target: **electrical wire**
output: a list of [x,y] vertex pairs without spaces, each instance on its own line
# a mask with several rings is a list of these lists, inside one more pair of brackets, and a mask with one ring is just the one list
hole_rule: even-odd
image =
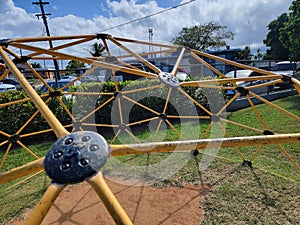
[[197,1],[195,0],[190,0],[190,1],[183,3],[177,5],[163,10],[157,12],[149,15],[132,20],[115,26],[99,31],[100,33],[103,32],[117,28],[127,25],[132,23],[137,22],[144,19],[152,17],[165,12],[175,9],[180,7],[191,3]]

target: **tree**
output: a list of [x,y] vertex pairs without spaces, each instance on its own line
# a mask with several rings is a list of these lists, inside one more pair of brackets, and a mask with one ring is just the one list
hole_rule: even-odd
[[105,51],[106,50],[104,46],[100,43],[95,42],[91,47],[91,50],[89,51],[92,56],[94,57],[98,57],[102,56]]
[[289,59],[293,61],[297,61],[300,60],[300,8],[300,0],[294,0],[289,8],[290,11],[288,17],[287,21],[284,22],[283,26],[280,30],[280,39],[284,47],[285,47],[290,50],[289,51]]
[[251,60],[252,56],[250,47],[248,46],[247,46],[242,50],[237,51],[235,58],[234,56],[235,60]]
[[262,50],[258,48],[256,53],[258,54],[254,55],[254,59],[257,60],[261,60],[263,56],[262,52],[260,51]]
[[34,63],[31,63],[31,66],[34,68],[42,68],[41,64],[36,62],[32,62]]
[[76,73],[80,72],[78,70],[81,68],[85,68],[85,64],[84,63],[73,60],[69,61],[66,67],[66,71],[67,70],[70,72],[66,74],[70,74],[74,72]]
[[284,23],[288,21],[288,18],[287,13],[283,13],[275,20],[269,23],[267,27],[269,31],[266,37],[267,38],[263,40],[264,45],[265,43],[267,47],[271,48],[267,50],[265,56],[264,54],[264,59],[281,60],[288,60],[288,59],[290,52],[288,48],[284,47],[280,38],[280,29],[284,27]]
[[234,34],[230,31],[226,31],[227,27],[225,26],[221,26],[217,21],[213,21],[202,25],[196,25],[190,28],[184,27],[179,33],[178,37],[173,38],[172,42],[175,44],[188,47],[196,50],[205,51],[209,49],[209,48],[216,49],[227,45],[225,39],[234,40]]

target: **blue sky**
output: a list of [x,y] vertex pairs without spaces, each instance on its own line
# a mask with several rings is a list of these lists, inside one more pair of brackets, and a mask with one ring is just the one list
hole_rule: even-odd
[[[263,40],[266,36],[268,32],[267,25],[283,13],[288,13],[288,9],[293,0],[222,0],[196,0],[182,6],[151,17],[146,17],[159,12],[164,11],[169,8],[190,1],[188,0],[173,0],[169,1],[157,0],[48,0],[43,0],[51,3],[45,6],[45,11],[52,14],[48,19],[51,35],[60,35],[91,34],[100,32],[109,28],[118,27],[104,32],[112,35],[142,40],[147,40],[149,27],[154,29],[153,41],[165,42],[169,42],[176,37],[183,27],[190,27],[214,21],[218,21],[222,26],[226,26],[228,31],[234,32],[235,39],[226,43],[233,48],[243,48],[248,45],[253,49],[261,48],[263,51],[265,47]],[[38,0],[0,0],[0,39],[9,38],[38,36],[46,34],[44,28],[42,21],[37,19],[35,14],[40,12],[39,6],[31,4],[33,1],[37,2]],[[122,26],[117,26],[142,17],[148,18]]]
[[[65,16],[69,14],[73,14],[79,17],[90,19],[98,15],[102,15],[106,17],[109,17],[110,11],[107,5],[105,0],[44,0],[42,1],[51,3],[44,5],[45,11],[47,13],[51,13],[51,17],[60,17]],[[15,5],[24,9],[29,13],[39,13],[40,9],[38,5],[32,4],[32,2],[39,2],[39,0],[14,0]],[[158,6],[163,8],[167,8],[172,7],[177,5],[182,1],[178,0],[174,0],[168,1],[160,0],[156,1]],[[140,0],[136,1],[133,1],[137,4],[144,4],[148,2],[148,0]],[[121,2],[119,0],[114,2]]]

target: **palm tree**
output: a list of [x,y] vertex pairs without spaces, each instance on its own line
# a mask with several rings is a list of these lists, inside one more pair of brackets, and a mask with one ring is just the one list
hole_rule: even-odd
[[91,50],[89,51],[92,56],[94,57],[98,57],[102,56],[105,50],[106,50],[104,46],[100,43],[95,42],[91,47]]

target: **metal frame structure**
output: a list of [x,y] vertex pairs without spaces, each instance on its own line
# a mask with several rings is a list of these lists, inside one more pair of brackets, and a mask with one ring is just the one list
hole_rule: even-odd
[[[8,69],[0,77],[0,81],[10,73],[20,82],[27,94],[28,98],[7,103],[0,104],[0,109],[8,106],[32,101],[37,110],[20,129],[11,135],[0,129],[0,135],[7,140],[0,143],[0,147],[8,146],[0,163],[0,171],[3,166],[13,144],[17,144],[34,157],[34,161],[8,171],[0,172],[0,185],[44,169],[44,158],[39,158],[35,153],[22,143],[21,139],[52,131],[58,139],[71,133],[67,129],[72,128],[72,124],[64,126],[47,106],[52,98],[56,98],[70,117],[73,123],[81,123],[80,131],[85,126],[99,126],[115,128],[116,133],[110,144],[111,156],[134,154],[142,154],[160,152],[172,152],[177,149],[181,151],[220,147],[233,147],[244,161],[252,162],[260,152],[263,145],[273,144],[278,146],[281,151],[300,173],[300,168],[298,164],[283,146],[282,144],[300,142],[300,132],[286,134],[271,132],[260,113],[252,101],[251,96],[300,123],[300,117],[276,105],[257,94],[252,90],[270,85],[274,85],[287,80],[285,76],[234,62],[202,52],[172,45],[128,39],[104,34],[45,37],[19,38],[0,41],[0,54]],[[159,54],[172,54],[177,51],[177,59],[172,71],[167,74],[173,76],[177,83],[176,76],[185,54],[189,55],[193,60],[207,68],[219,78],[216,79],[205,79],[180,82],[174,86],[159,79],[164,72],[144,56]],[[79,76],[64,87],[55,90],[49,86],[39,73],[29,64],[27,60],[72,60],[94,66],[89,71]],[[63,90],[98,67],[111,71],[116,92],[110,93],[100,91],[95,93],[81,92],[64,92]],[[96,191],[117,224],[133,224],[107,185],[101,173],[97,172],[94,176],[85,179]],[[192,97],[185,91],[184,87],[204,88],[236,91],[235,95],[217,112],[212,112]],[[154,137],[155,137],[164,121],[178,136],[179,140],[175,141],[142,143],[129,129],[133,125],[149,122],[155,120],[159,120]],[[223,118],[222,114],[243,92],[251,107],[262,125],[263,129],[259,129]],[[68,109],[60,96],[64,94],[108,96],[107,100],[91,112],[77,120]],[[184,140],[180,132],[172,124],[170,120],[176,118],[212,120],[200,139],[192,140]],[[175,90],[206,113],[204,116],[166,115],[168,101]],[[49,187],[38,205],[28,220],[27,224],[40,224],[57,197],[67,184],[58,184],[53,182]],[[136,93],[161,88],[167,88],[166,102],[161,112],[156,111],[130,98],[129,93]],[[151,80],[153,79],[161,82],[151,87],[142,87],[136,90],[120,91],[115,73],[117,71],[132,74]],[[120,124],[90,124],[84,121],[97,111],[116,99],[119,112]],[[91,42],[95,40],[101,40],[106,49],[106,57],[95,58],[91,57],[82,57],[66,53],[68,48]],[[129,123],[123,120],[121,98],[153,113],[153,117]],[[204,59],[210,59],[242,69],[249,69],[262,75],[260,76],[241,78],[229,78],[211,65]],[[35,91],[17,67],[17,61],[25,64],[35,77],[48,87],[49,93],[40,95]],[[26,126],[40,113],[49,125],[51,129],[27,133],[22,133]],[[257,133],[257,136],[231,137],[221,123],[229,123]],[[207,138],[207,134],[214,124],[224,130],[225,138]],[[133,144],[114,144],[121,132],[128,134],[137,143]],[[251,158],[247,159],[238,148],[242,146],[259,146]],[[152,52],[136,53],[125,45],[132,45],[151,46]],[[145,71],[132,67],[125,59],[134,59],[142,63],[149,68],[151,72]],[[258,85],[240,89],[237,82],[246,81],[255,81],[258,80],[268,81]],[[288,79],[300,95],[300,81],[290,76]],[[51,41],[58,43],[55,47],[49,49],[41,47],[41,43]],[[17,55],[12,49],[20,49],[24,52],[29,52],[26,56]],[[126,54],[114,55],[111,50],[116,47]],[[108,61],[113,57],[116,59],[117,63]],[[56,91],[59,95],[52,94]],[[74,127],[71,132],[75,131]]]

